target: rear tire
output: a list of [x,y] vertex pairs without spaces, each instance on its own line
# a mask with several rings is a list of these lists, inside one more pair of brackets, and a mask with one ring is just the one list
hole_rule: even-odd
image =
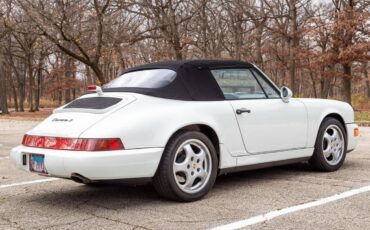
[[217,174],[218,164],[218,160],[215,148],[209,138],[202,133],[195,131],[180,131],[171,138],[166,147],[156,173],[153,179],[154,186],[159,195],[167,199],[188,202],[198,200],[207,194],[214,184]]
[[314,153],[309,162],[313,169],[320,171],[326,172],[330,172],[338,170],[343,164],[345,160],[347,147],[347,141],[345,130],[341,122],[334,118],[325,118],[320,127],[317,137],[314,149]]

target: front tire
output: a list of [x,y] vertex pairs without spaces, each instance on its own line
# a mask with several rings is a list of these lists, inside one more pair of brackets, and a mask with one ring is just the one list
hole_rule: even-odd
[[309,162],[311,166],[315,169],[319,171],[330,172],[338,170],[343,164],[345,160],[347,147],[346,135],[345,130],[341,122],[334,118],[325,118],[320,127],[316,141],[313,155]]
[[163,197],[171,200],[188,202],[198,200],[207,194],[212,187],[216,179],[218,166],[218,160],[215,148],[207,136],[202,133],[195,131],[185,131],[175,134],[169,141],[165,149],[156,174],[153,179],[154,186],[157,192]]

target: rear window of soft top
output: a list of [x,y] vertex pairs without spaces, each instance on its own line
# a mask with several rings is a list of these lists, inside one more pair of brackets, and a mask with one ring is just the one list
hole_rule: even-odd
[[103,88],[160,88],[164,87],[173,82],[176,77],[176,72],[172,70],[168,69],[150,69],[146,70],[141,70],[125,73],[103,86]]

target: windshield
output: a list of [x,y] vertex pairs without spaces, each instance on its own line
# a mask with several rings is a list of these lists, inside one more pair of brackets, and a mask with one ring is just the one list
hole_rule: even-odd
[[147,88],[161,88],[166,86],[174,80],[176,76],[176,72],[172,70],[166,69],[150,69],[148,70],[142,70],[131,72],[125,73],[117,78],[106,84],[103,88],[117,88],[126,87]]

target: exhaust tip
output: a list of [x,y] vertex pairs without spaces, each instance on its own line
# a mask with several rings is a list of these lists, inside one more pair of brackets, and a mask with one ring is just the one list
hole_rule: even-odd
[[74,172],[71,176],[71,178],[74,182],[86,184],[93,182],[91,180],[79,174],[75,173]]

